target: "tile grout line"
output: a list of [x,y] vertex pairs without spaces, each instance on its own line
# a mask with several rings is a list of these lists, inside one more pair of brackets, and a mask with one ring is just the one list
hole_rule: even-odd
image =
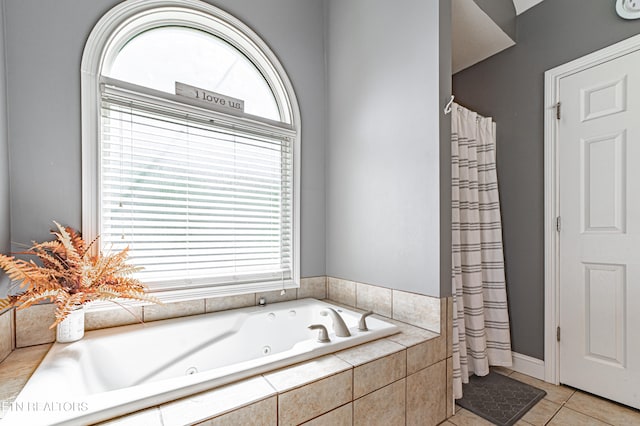
[[280,412],[279,408],[280,406],[280,402],[279,400],[280,394],[276,392],[276,396],[275,394],[276,400],[276,424],[280,424]]
[[[567,408],[566,409],[585,416],[607,425],[611,426],[615,426],[613,424],[609,423],[597,418],[592,416],[588,414],[577,410],[567,406],[563,404],[563,407],[560,409],[565,408]],[[558,412],[560,411],[559,409]]]
[[391,315],[390,318],[393,319],[394,319],[394,292],[392,288],[391,291],[391,296],[390,301],[391,305],[390,314]]
[[352,280],[354,287],[354,302],[355,306],[354,307],[358,308],[358,289],[359,287],[357,282],[353,282]]
[[561,403],[559,407],[554,413],[551,417],[546,423],[545,421],[545,425],[549,424],[557,415],[564,406],[566,402],[567,401],[565,401]]
[[405,353],[405,380],[404,393],[405,395],[404,402],[405,426],[408,426],[408,381],[407,360],[407,354],[406,347],[404,351]]

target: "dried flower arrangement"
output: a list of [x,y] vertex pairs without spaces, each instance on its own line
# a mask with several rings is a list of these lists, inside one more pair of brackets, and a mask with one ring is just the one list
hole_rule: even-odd
[[91,255],[91,248],[98,238],[86,244],[79,232],[70,227],[64,227],[54,221],[57,229],[50,232],[57,237],[52,241],[36,243],[28,250],[16,254],[37,256],[43,266],[38,265],[32,260],[28,261],[0,254],[0,266],[14,282],[25,291],[0,300],[0,309],[11,306],[22,309],[46,300],[56,304],[55,321],[50,328],[54,327],[68,316],[76,306],[95,300],[108,300],[116,302],[118,298],[133,299],[158,303],[156,299],[145,292],[146,286],[130,275],[141,268],[125,264],[128,254],[128,247],[118,253]]

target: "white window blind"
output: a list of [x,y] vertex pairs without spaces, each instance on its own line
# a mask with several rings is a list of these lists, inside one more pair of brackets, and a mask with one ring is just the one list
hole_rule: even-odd
[[288,126],[229,116],[180,103],[174,95],[161,97],[103,84],[101,95],[100,191],[100,232],[103,249],[120,249],[129,246],[131,263],[145,268],[137,276],[153,290],[159,290],[239,283],[274,282],[291,283],[293,276],[293,172],[292,133]]

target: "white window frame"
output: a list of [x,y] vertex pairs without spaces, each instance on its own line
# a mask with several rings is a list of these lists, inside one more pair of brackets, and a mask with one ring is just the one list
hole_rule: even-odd
[[[98,235],[100,228],[100,217],[99,144],[101,128],[100,121],[100,85],[118,53],[127,41],[144,31],[163,26],[183,26],[201,30],[219,37],[232,45],[251,60],[263,75],[274,94],[282,122],[288,124],[295,132],[293,148],[293,261],[292,282],[282,284],[274,282],[226,285],[150,292],[164,302],[170,302],[259,292],[299,287],[300,275],[300,113],[293,87],[283,67],[276,56],[261,38],[245,24],[222,10],[198,0],[131,0],[119,4],[104,15],[92,30],[84,49],[81,66],[82,156],[82,232],[85,239],[91,240]],[[235,119],[255,119],[256,117],[241,113],[233,113]],[[94,308],[104,308],[99,302]]]

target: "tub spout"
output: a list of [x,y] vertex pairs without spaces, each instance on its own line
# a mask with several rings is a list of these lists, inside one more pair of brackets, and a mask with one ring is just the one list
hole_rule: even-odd
[[360,318],[358,330],[361,331],[369,331],[369,330],[366,323],[366,317],[367,317],[372,314],[373,314],[373,311],[369,311],[367,312],[362,314],[361,318]]
[[329,339],[327,330],[325,326],[320,324],[314,324],[309,326],[308,325],[308,329],[313,330],[318,330],[318,336],[317,341],[320,343],[325,343],[330,342],[330,339]]
[[348,337],[352,335],[349,330],[344,321],[338,312],[332,308],[328,308],[320,312],[321,316],[325,316],[329,315],[331,317],[335,334],[339,337]]

